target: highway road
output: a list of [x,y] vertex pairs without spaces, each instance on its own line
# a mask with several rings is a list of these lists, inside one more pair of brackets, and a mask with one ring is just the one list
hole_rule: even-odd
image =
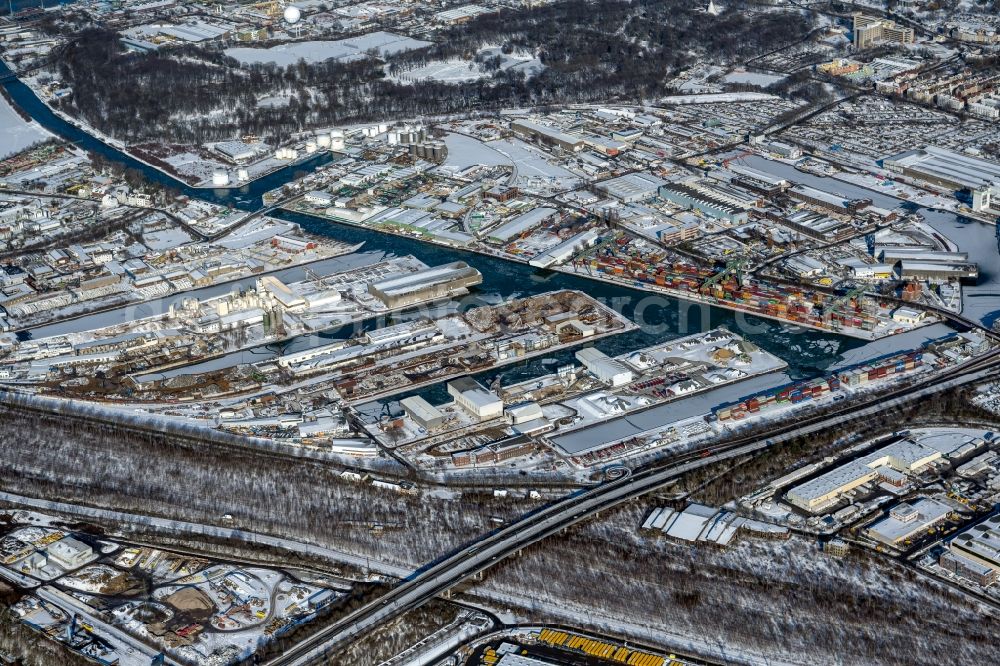
[[995,376],[1000,365],[1000,352],[995,351],[920,382],[872,396],[859,403],[851,403],[837,407],[834,411],[805,416],[794,423],[780,423],[764,433],[749,435],[711,449],[698,450],[669,462],[668,466],[644,470],[571,495],[479,540],[416,572],[311,544],[239,530],[166,519],[0,493],[0,500],[55,512],[120,522],[144,524],[177,533],[197,534],[232,539],[315,555],[337,561],[346,561],[404,579],[401,583],[380,598],[354,612],[279,656],[265,662],[270,666],[298,665],[316,663],[343,643],[360,636],[383,623],[419,606],[522,549],[603,511],[653,490],[693,470],[724,460],[746,455],[800,436],[807,435],[856,419],[863,419],[951,388]]
[[574,494],[533,513],[510,525],[485,536],[481,539],[424,568],[384,595],[322,630],[285,653],[266,662],[266,666],[302,666],[322,662],[334,653],[339,645],[365,635],[380,625],[422,605],[433,598],[524,548],[612,507],[640,496],[696,469],[728,459],[744,456],[799,436],[809,435],[854,419],[863,419],[955,387],[978,381],[996,373],[1000,358],[996,352],[991,353],[916,384],[874,397],[831,413],[805,417],[795,425],[776,428],[772,431],[711,449],[693,452],[667,467],[642,471]]

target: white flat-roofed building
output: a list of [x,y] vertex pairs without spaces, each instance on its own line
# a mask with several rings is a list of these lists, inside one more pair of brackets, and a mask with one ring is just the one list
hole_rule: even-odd
[[357,457],[373,457],[379,455],[379,448],[368,439],[332,439],[326,445],[330,452],[338,454],[349,455]]
[[482,274],[476,269],[461,261],[413,272],[397,273],[370,284],[368,291],[387,306],[393,308],[403,307],[430,300],[450,297],[482,282]]
[[538,403],[533,401],[529,401],[506,407],[505,413],[509,422],[514,425],[527,423],[534,420],[544,418],[542,410]]
[[365,334],[364,344],[350,344],[346,341],[339,341],[326,345],[281,356],[275,360],[279,366],[288,368],[296,375],[315,371],[325,367],[335,367],[349,361],[372,353],[375,346],[385,349],[403,347],[435,339],[443,335],[436,325],[428,321],[411,322],[375,330]]
[[423,428],[428,429],[439,427],[444,421],[444,417],[443,413],[420,396],[411,396],[400,401],[400,404],[408,416]]
[[797,255],[790,258],[785,261],[785,266],[790,270],[800,277],[815,277],[823,274],[826,269],[826,265],[817,259],[808,255]]
[[898,263],[898,271],[901,279],[929,280],[966,279],[978,279],[978,266],[974,263],[945,263],[903,260]]
[[817,511],[836,502],[843,494],[875,479],[878,474],[874,469],[860,462],[851,462],[836,468],[788,491],[786,496],[789,502],[808,511]]
[[557,128],[526,120],[511,121],[510,127],[513,132],[525,139],[534,140],[563,149],[570,152],[578,152],[583,149],[586,144],[581,137],[564,132]]
[[853,199],[805,185],[796,185],[788,190],[789,197],[816,206],[829,209],[842,214],[854,214],[872,203],[869,199]]
[[408,340],[423,340],[440,332],[433,322],[425,321],[419,322],[408,322],[369,331],[364,334],[364,341],[371,345],[385,346]]
[[463,377],[447,383],[447,391],[454,399],[457,405],[483,421],[497,418],[503,415],[504,404],[500,397],[470,377]]
[[902,503],[897,505],[889,511],[889,516],[873,524],[866,529],[867,536],[890,546],[896,546],[935,526],[946,519],[951,511],[950,507],[938,501],[928,498],[921,498],[910,503]]
[[933,146],[927,146],[921,149],[909,150],[882,160],[884,168],[891,172],[930,183],[937,186],[953,190],[969,190],[973,196],[973,209],[980,210],[989,208],[994,198],[1000,196],[1000,163],[989,161]]
[[304,197],[305,201],[316,206],[321,206],[328,207],[333,205],[336,199],[336,197],[330,193],[316,190],[306,193]]
[[611,358],[596,348],[590,347],[576,351],[575,356],[586,368],[593,375],[602,382],[611,386],[621,386],[632,381],[634,373],[618,360]]
[[808,210],[800,210],[782,219],[782,224],[799,233],[823,242],[828,242],[845,238],[853,234],[854,230],[852,226],[837,219]]
[[925,319],[926,315],[924,311],[906,307],[898,307],[892,314],[892,319],[897,322],[910,325],[915,325],[920,323]]
[[342,296],[339,290],[335,289],[326,289],[326,290],[309,293],[303,295],[307,307],[311,310],[317,311],[322,310],[331,305],[337,304],[342,300]]
[[582,250],[593,246],[601,235],[596,229],[590,229],[577,234],[529,260],[529,265],[541,268],[545,268],[565,262]]
[[990,568],[995,575],[1000,574],[1000,515],[994,515],[986,520],[963,531],[951,539],[948,545],[949,551],[963,558]]
[[47,551],[49,558],[65,568],[72,569],[82,566],[92,559],[93,555],[93,549],[88,545],[72,537],[65,537],[48,546]]
[[938,564],[942,567],[964,578],[985,587],[995,583],[998,577],[997,570],[990,566],[964,556],[954,550],[946,550],[940,556]]
[[771,141],[764,144],[764,147],[773,153],[788,159],[799,159],[802,155],[801,149],[794,145],[779,141]]
[[859,263],[848,266],[856,279],[877,280],[883,280],[892,278],[895,271],[893,265],[884,263],[868,264]]
[[347,341],[342,340],[330,344],[312,348],[299,352],[284,355],[277,358],[278,366],[287,367],[307,362],[313,359],[336,352],[337,350],[344,349],[347,345]]
[[558,214],[557,209],[546,207],[539,207],[520,215],[504,223],[489,233],[489,239],[501,243],[505,243],[517,236],[533,229],[548,221]]
[[917,247],[884,247],[879,250],[880,260],[886,263],[893,263],[903,260],[912,260],[936,263],[964,263],[969,261],[969,256],[967,252],[955,252],[928,250]]
[[655,198],[658,194],[659,187],[668,183],[664,180],[646,173],[634,173],[625,175],[596,184],[594,188],[625,203],[635,203],[649,200]]
[[778,177],[763,171],[740,165],[732,165],[727,169],[736,175],[736,180],[743,184],[747,184],[759,189],[767,191],[775,191],[784,189],[788,187],[789,183],[786,179]]
[[789,490],[785,496],[790,503],[812,513],[818,513],[835,504],[846,493],[869,482],[882,481],[898,486],[900,479],[899,475],[889,470],[909,475],[918,473],[942,456],[940,451],[903,439],[857,460],[846,463]]
[[748,218],[747,210],[730,204],[729,202],[684,183],[669,183],[658,189],[658,196],[662,199],[684,208],[698,211],[710,217],[727,220],[733,224],[744,224]]
[[306,304],[305,298],[295,293],[286,285],[277,278],[273,276],[265,276],[258,279],[257,284],[257,291],[263,296],[269,297],[286,309],[295,310],[303,308]]
[[267,146],[258,142],[254,142],[248,143],[240,141],[229,141],[215,144],[215,150],[227,158],[234,162],[243,162],[251,160],[268,150]]
[[683,510],[673,514],[673,519],[667,521],[662,529],[666,535],[676,539],[693,542],[698,540],[703,531],[708,524],[710,519],[718,513],[718,509],[699,504],[691,504]]
[[452,25],[463,23],[469,21],[478,16],[495,12],[496,11],[480,5],[472,4],[462,6],[441,11],[434,14],[434,20],[438,23]]

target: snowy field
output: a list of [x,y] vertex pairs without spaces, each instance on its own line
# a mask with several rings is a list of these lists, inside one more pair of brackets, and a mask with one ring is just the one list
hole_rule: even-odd
[[364,58],[369,51],[374,51],[383,56],[428,46],[432,43],[388,32],[380,31],[358,37],[333,41],[310,41],[284,44],[266,49],[241,47],[226,49],[225,54],[245,64],[273,63],[279,66],[289,66],[303,60],[311,64],[333,59],[348,61]]
[[547,155],[519,139],[492,141],[487,145],[508,158],[515,166],[515,182],[522,187],[530,184],[534,180],[561,182],[563,187],[569,187],[571,183],[577,183],[580,179],[576,174],[557,164],[549,162]]
[[403,72],[389,78],[398,81],[408,83],[426,80],[432,80],[447,83],[459,83],[477,80],[489,76],[473,61],[468,61],[460,59],[450,59],[446,61],[437,61],[429,63],[427,65]]
[[506,165],[512,165],[511,159],[493,147],[475,138],[466,135],[450,133],[445,138],[445,142],[448,149],[448,155],[444,164],[460,170],[477,165],[487,166]]
[[22,119],[4,98],[0,97],[0,145],[0,158],[14,154],[34,144],[53,137],[36,122],[27,122]]
[[[443,61],[435,61],[422,66],[400,72],[388,78],[404,83],[409,83],[430,80],[446,83],[461,83],[491,77],[492,73],[477,62],[460,58],[455,58]],[[533,77],[545,68],[539,59],[530,54],[503,54],[499,48],[487,48],[479,52],[480,56],[501,58],[500,70],[509,71],[523,71],[529,77]]]
[[747,84],[765,87],[783,81],[786,77],[779,75],[775,75],[760,73],[735,71],[726,75],[723,80],[725,83],[736,84]]
[[739,92],[735,93],[713,93],[701,94],[668,96],[660,99],[660,103],[665,104],[693,104],[728,103],[762,101],[778,99],[777,96],[765,93],[749,92]]

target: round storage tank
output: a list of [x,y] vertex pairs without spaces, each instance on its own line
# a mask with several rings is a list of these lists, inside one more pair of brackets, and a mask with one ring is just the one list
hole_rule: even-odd
[[230,181],[230,177],[228,173],[223,171],[214,171],[212,179],[213,185],[218,186],[227,186]]
[[317,149],[317,145],[314,141],[310,141],[306,143],[305,148],[306,153],[309,154],[315,153]]
[[331,136],[328,134],[319,134],[316,139],[317,145],[321,148],[329,148],[331,144]]

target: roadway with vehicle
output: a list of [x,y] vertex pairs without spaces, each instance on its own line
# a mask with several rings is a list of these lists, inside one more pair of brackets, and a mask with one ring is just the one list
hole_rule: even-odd
[[412,610],[524,548],[604,511],[649,492],[696,469],[725,460],[749,455],[793,438],[812,434],[854,419],[864,419],[956,387],[981,380],[997,372],[1000,352],[994,351],[921,382],[826,413],[804,418],[791,426],[785,425],[720,446],[691,452],[664,468],[649,469],[570,495],[474,542],[423,569],[384,595],[324,629],[283,654],[266,662],[266,666],[301,666],[321,662],[333,655],[340,644],[363,636],[382,624]]

